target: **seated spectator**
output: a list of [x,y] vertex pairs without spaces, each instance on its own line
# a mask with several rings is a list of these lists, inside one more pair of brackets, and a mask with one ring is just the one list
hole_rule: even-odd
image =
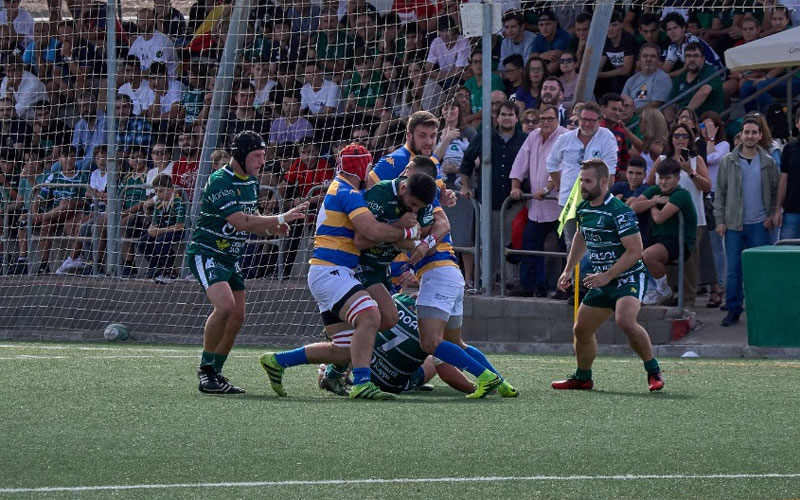
[[576,57],[578,67],[581,64],[586,44],[591,23],[592,15],[586,12],[581,12],[576,18],[573,28],[574,32],[567,49],[574,53]]
[[578,78],[578,71],[577,59],[575,53],[570,51],[563,51],[559,59],[559,67],[561,74],[560,79],[562,86],[564,95],[562,103],[564,107],[568,109],[574,101]]
[[[530,54],[532,44],[535,38],[534,34],[524,29],[524,19],[521,13],[515,12],[508,12],[503,17],[503,38],[500,47],[500,61],[501,61],[513,54],[518,54],[523,57],[523,61],[527,61]],[[496,70],[503,76],[504,66],[500,64]]]
[[76,110],[80,118],[77,122],[72,132],[72,139],[71,144],[79,150],[83,152],[83,157],[78,160],[78,169],[87,171],[91,169],[94,156],[94,148],[99,145],[105,144],[107,137],[106,122],[105,113],[98,113],[97,103],[93,93],[86,91],[78,93],[76,105]]
[[67,146],[61,150],[60,162],[61,166],[60,170],[49,175],[31,206],[31,213],[33,213],[33,226],[27,230],[40,229],[39,250],[42,259],[36,274],[50,274],[49,259],[53,238],[62,228],[66,237],[74,238],[84,217],[83,209],[86,203],[86,193],[87,175],[76,170],[77,150],[72,146]]
[[[48,66],[55,60],[55,48],[58,42],[56,38],[51,38],[50,26],[50,22],[37,22],[34,26],[34,34],[33,41],[26,44],[23,50],[22,59],[23,64],[31,70],[37,77],[46,75],[50,69]],[[0,55],[0,63],[5,63],[8,55]],[[6,47],[13,52],[17,45]],[[8,26],[0,27],[0,31],[4,30],[8,31]],[[11,39],[9,32],[7,39]]]
[[161,175],[165,175],[172,176],[175,162],[171,160],[171,148],[169,148],[163,139],[157,139],[150,152],[153,167],[148,170],[145,183],[149,186],[148,191],[148,196],[152,196],[155,192],[153,188],[155,178]]
[[[632,156],[628,163],[628,168],[626,171],[626,180],[614,183],[609,190],[609,192],[630,206],[635,199],[650,187],[645,181],[646,171],[646,162],[641,156]],[[640,222],[640,232],[645,233],[646,231],[642,229],[642,226]]]
[[20,6],[20,0],[5,0],[0,11],[0,26],[10,26],[11,36],[15,42],[24,45],[33,41],[34,37],[34,20],[30,12]]
[[191,129],[188,128],[178,135],[178,142],[180,149],[180,156],[173,166],[172,176],[173,186],[183,188],[186,200],[192,200],[193,194],[197,178],[197,171],[199,167],[199,160],[201,152],[201,141],[197,134]]
[[51,94],[51,101],[55,103],[68,103],[73,102],[76,92],[96,87],[95,79],[103,76],[105,71],[103,54],[95,45],[81,37],[71,22],[61,22],[57,28],[58,44],[54,52],[54,58],[52,68],[52,76],[47,87]]
[[174,41],[180,42],[187,34],[187,24],[184,16],[181,11],[177,9],[172,5],[171,0],[153,0],[155,18],[156,22],[156,29],[169,37]]
[[301,100],[301,110],[310,115],[319,116],[324,116],[336,114],[339,105],[340,91],[340,87],[331,81],[325,79],[322,70],[317,62],[311,61],[307,61],[305,65],[305,83],[300,90]]
[[147,150],[134,145],[126,154],[130,169],[121,179],[119,184],[122,209],[120,223],[123,233],[123,238],[121,248],[121,254],[123,258],[123,265],[120,277],[131,278],[138,276],[138,270],[135,264],[135,256],[131,249],[131,242],[139,239],[145,231],[148,216],[147,210],[149,198],[146,185],[147,177]]
[[148,70],[153,62],[160,62],[166,65],[169,76],[173,77],[177,75],[178,58],[173,41],[166,35],[156,29],[156,18],[154,10],[149,8],[144,8],[138,10],[137,19],[138,35],[129,48],[129,54],[139,59],[142,70]]
[[[28,274],[28,265],[27,261],[28,251],[27,225],[28,221],[28,208],[37,194],[35,190],[36,186],[44,182],[51,173],[45,172],[43,164],[39,159],[39,150],[31,149],[23,153],[23,164],[16,190],[17,194],[16,200],[11,202],[6,208],[7,213],[17,215],[16,236],[18,251],[18,259],[10,269],[10,273],[16,275]],[[12,228],[14,227],[12,218]]]
[[540,122],[540,117],[539,110],[535,109],[528,109],[523,112],[521,116],[520,122],[524,133],[529,134],[535,129],[539,128]]
[[360,115],[377,119],[384,110],[385,100],[381,86],[381,73],[372,66],[372,62],[363,57],[355,59],[354,68],[350,81],[345,90],[347,98],[345,105],[345,111],[349,113],[359,113]]
[[181,82],[168,76],[166,67],[163,63],[155,62],[150,66],[150,77],[147,83],[148,91],[143,94],[142,106],[145,111],[144,116],[149,119],[156,131],[162,134],[174,131],[179,123],[183,122],[185,117],[185,111],[180,105],[184,86]]
[[569,49],[570,35],[565,30],[558,26],[558,21],[554,13],[550,10],[544,10],[539,13],[537,23],[539,32],[536,36],[531,44],[529,55],[538,55],[545,63],[549,72],[554,73],[559,70],[559,64],[558,60],[564,50]]
[[294,66],[290,66],[289,64],[282,63],[277,65],[277,84],[273,90],[273,100],[276,107],[281,104],[284,95],[299,93],[303,85],[298,81],[294,72],[295,70]]
[[291,21],[291,31],[293,40],[300,45],[307,45],[312,32],[316,31],[319,27],[321,12],[320,6],[308,0],[300,0],[289,4],[292,5],[285,10],[285,17]]
[[177,277],[174,273],[174,263],[176,255],[173,247],[182,240],[186,213],[186,204],[179,194],[175,193],[170,176],[162,174],[154,179],[155,199],[146,201],[146,205],[152,205],[153,211],[151,222],[145,233],[140,236],[138,243],[138,252],[148,260],[149,266],[144,278],[160,281]]
[[0,147],[10,149],[20,149],[30,146],[31,134],[31,127],[26,123],[18,118],[15,111],[11,97],[0,98]]
[[526,109],[537,108],[540,104],[540,100],[541,85],[545,77],[549,76],[546,66],[543,60],[537,56],[531,56],[528,59],[523,77],[523,84],[514,95],[517,105],[521,112]]
[[314,51],[316,59],[321,62],[327,72],[340,76],[344,73],[346,62],[354,57],[355,40],[339,22],[336,10],[332,8],[326,8],[322,10],[318,31],[315,35]]
[[500,88],[508,95],[514,95],[516,92],[523,84],[524,61],[520,55],[516,54],[513,54],[503,60],[505,80],[504,88]]
[[33,109],[33,105],[38,102],[43,101],[47,102],[49,100],[45,86],[36,76],[25,70],[20,59],[15,57],[8,60],[6,64],[5,72],[5,76],[0,83],[0,98],[7,98],[12,99],[16,113],[18,117],[27,121],[33,120],[34,116]]
[[224,124],[223,140],[220,144],[230,145],[235,135],[244,130],[252,130],[262,134],[265,124],[261,117],[254,107],[255,89],[248,83],[243,82],[234,86],[234,95],[235,107],[230,108]]
[[284,96],[281,108],[281,116],[273,121],[270,130],[268,143],[273,144],[294,143],[314,136],[314,127],[309,121],[300,115],[300,96],[296,93]]
[[722,61],[716,53],[706,42],[692,34],[687,32],[687,22],[685,18],[677,12],[673,12],[666,15],[662,20],[664,27],[671,42],[665,59],[661,68],[673,78],[677,76],[680,72],[682,65],[687,64],[685,57],[686,51],[690,43],[696,43],[698,48],[706,62],[713,68],[712,73],[720,69],[724,66]]
[[[704,54],[700,45],[694,42],[686,46],[684,52],[686,60],[685,69],[674,79],[669,98],[672,99],[678,96],[697,83],[705,80],[714,74],[715,68],[706,63]],[[724,109],[724,95],[721,78],[716,76],[695,91],[683,97],[674,104],[679,109],[687,108],[696,113],[701,114],[707,111],[714,111],[721,114]],[[674,115],[674,107],[666,110]]]
[[786,5],[778,4],[768,12],[769,18],[769,23],[765,18],[765,26],[761,36],[763,38],[785,30],[792,26],[789,10]]
[[678,259],[680,254],[680,229],[679,212],[683,214],[684,260],[688,260],[694,250],[698,218],[691,195],[679,185],[681,166],[675,159],[667,158],[658,165],[657,170],[659,178],[657,186],[650,187],[630,205],[638,213],[649,212],[651,218],[650,229],[652,242],[644,251],[642,257],[649,272],[656,281],[656,288],[648,292],[642,302],[646,305],[659,304],[671,298],[673,293],[667,281],[665,265]]
[[432,40],[424,68],[426,72],[430,73],[430,78],[437,82],[446,90],[458,83],[459,75],[468,64],[470,53],[470,44],[468,40],[459,34],[458,28],[450,17],[441,17],[438,22],[438,37]]
[[656,13],[643,13],[639,20],[638,36],[637,41],[639,52],[641,55],[641,47],[646,44],[651,44],[658,47],[658,59],[657,63],[659,68],[666,57],[670,43],[670,39],[661,28],[659,17]]
[[[482,69],[483,55],[480,47],[473,49],[470,61],[470,69],[473,75],[463,84],[469,93],[469,109],[462,106],[461,110],[466,114],[462,117],[468,125],[476,122],[481,118],[482,102]],[[493,72],[491,75],[491,90],[505,90],[505,85],[500,76]],[[522,78],[522,72],[518,71],[520,78]]]
[[626,80],[634,73],[637,45],[635,37],[622,29],[622,18],[620,12],[614,12],[611,17],[597,79],[595,94],[601,96],[607,93],[622,93]]
[[45,101],[41,101],[33,104],[34,116],[34,122],[32,126],[31,146],[40,150],[42,155],[40,159],[45,162],[45,167],[55,170],[59,168],[58,162],[62,155],[62,149],[66,146],[70,144],[71,135],[71,131],[65,122],[53,116],[53,110],[51,105]]
[[668,100],[672,86],[672,80],[659,66],[659,55],[660,49],[656,44],[644,43],[639,50],[639,60],[640,70],[627,79],[622,90],[622,94],[633,98],[637,114],[647,108],[658,108]]
[[115,107],[117,116],[117,123],[116,140],[118,152],[129,152],[133,146],[149,149],[150,145],[152,126],[150,122],[146,119],[141,117],[132,116],[132,102],[129,96],[120,93],[116,97]]
[[120,78],[123,83],[119,87],[117,91],[117,95],[126,95],[131,99],[133,116],[141,116],[146,108],[147,102],[147,95],[151,90],[147,81],[143,76],[138,59],[132,56],[128,56],[122,62],[120,66]]
[[[252,62],[250,69],[251,75],[250,83],[256,92],[253,103],[256,110],[263,116],[268,118],[272,117],[273,112],[272,107],[273,103],[272,92],[277,84],[277,80],[271,78],[270,68],[271,66],[269,62],[265,60]],[[277,72],[277,65],[275,69]]]
[[[765,74],[765,70],[749,70],[747,71],[731,71],[723,86],[726,98],[738,95],[742,87],[754,87],[755,84],[763,80]],[[759,37],[760,29],[758,20],[752,17],[746,17],[741,22],[740,28],[741,36],[734,46],[739,46],[757,40]],[[756,104],[747,104],[745,105],[752,108]]]
[[180,105],[183,109],[185,123],[190,125],[196,122],[203,123],[207,117],[209,103],[206,104],[207,96],[212,95],[206,91],[207,77],[206,73],[208,68],[204,65],[198,64],[189,64],[187,70],[187,84],[183,89],[181,97]]
[[284,17],[273,20],[271,23],[265,23],[263,33],[257,36],[250,54],[249,61],[268,61],[274,64],[283,63],[291,63],[296,62],[299,58],[299,46],[296,42],[292,40],[292,20]]
[[354,49],[359,48],[363,48],[366,54],[370,54],[377,55],[380,42],[378,38],[377,13],[361,9],[355,12],[353,17],[354,21],[352,24],[348,21],[348,25],[351,29],[350,34],[354,41]]

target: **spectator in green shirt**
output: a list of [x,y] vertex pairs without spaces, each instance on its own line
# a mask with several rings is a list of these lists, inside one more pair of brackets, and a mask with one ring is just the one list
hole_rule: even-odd
[[[472,51],[470,59],[470,69],[473,76],[464,82],[464,87],[470,92],[470,101],[471,113],[465,113],[464,120],[467,124],[472,124],[480,120],[481,116],[482,102],[482,62],[483,56],[481,48],[477,48]],[[491,91],[497,90],[505,91],[505,85],[501,77],[493,72],[491,75]]]
[[[686,68],[673,81],[673,85],[670,95],[670,99],[674,98],[693,86],[714,74],[716,70],[713,66],[706,64],[705,57],[702,47],[698,43],[692,42],[687,45],[685,51]],[[721,77],[717,76],[676,102],[677,109],[688,108],[700,115],[707,111],[714,111],[721,114],[724,110],[724,95]],[[669,119],[674,118],[675,106],[665,109],[665,115]]]
[[156,194],[154,200],[149,200],[145,203],[153,206],[153,215],[151,224],[145,233],[139,238],[138,250],[149,260],[149,268],[146,273],[145,277],[150,279],[154,278],[158,281],[173,278],[173,267],[175,258],[174,245],[182,240],[186,211],[185,204],[181,197],[175,193],[170,176],[161,174],[153,180],[153,187]]

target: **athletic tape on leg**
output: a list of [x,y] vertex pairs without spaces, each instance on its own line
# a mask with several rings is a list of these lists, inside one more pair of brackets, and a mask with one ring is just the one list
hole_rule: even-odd
[[353,326],[357,317],[364,312],[370,309],[378,309],[378,304],[370,296],[366,295],[355,300],[351,305],[346,315],[346,322]]
[[333,343],[336,347],[345,348],[349,348],[351,344],[351,340],[355,331],[356,330],[353,329],[344,331],[331,335],[331,339]]

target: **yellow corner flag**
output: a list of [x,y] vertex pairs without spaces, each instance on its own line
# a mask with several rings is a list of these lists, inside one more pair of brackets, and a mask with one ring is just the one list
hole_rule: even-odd
[[563,229],[567,221],[576,217],[576,212],[578,204],[582,201],[580,186],[580,176],[578,176],[572,188],[568,199],[559,217],[559,224],[557,232],[560,237],[563,233]]

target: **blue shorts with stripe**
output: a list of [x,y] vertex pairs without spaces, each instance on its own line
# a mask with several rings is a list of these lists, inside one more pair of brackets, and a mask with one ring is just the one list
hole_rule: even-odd
[[238,261],[231,262],[213,256],[198,254],[187,254],[187,263],[189,268],[194,276],[205,290],[215,283],[220,282],[228,282],[232,291],[239,291],[245,289],[245,281]]

